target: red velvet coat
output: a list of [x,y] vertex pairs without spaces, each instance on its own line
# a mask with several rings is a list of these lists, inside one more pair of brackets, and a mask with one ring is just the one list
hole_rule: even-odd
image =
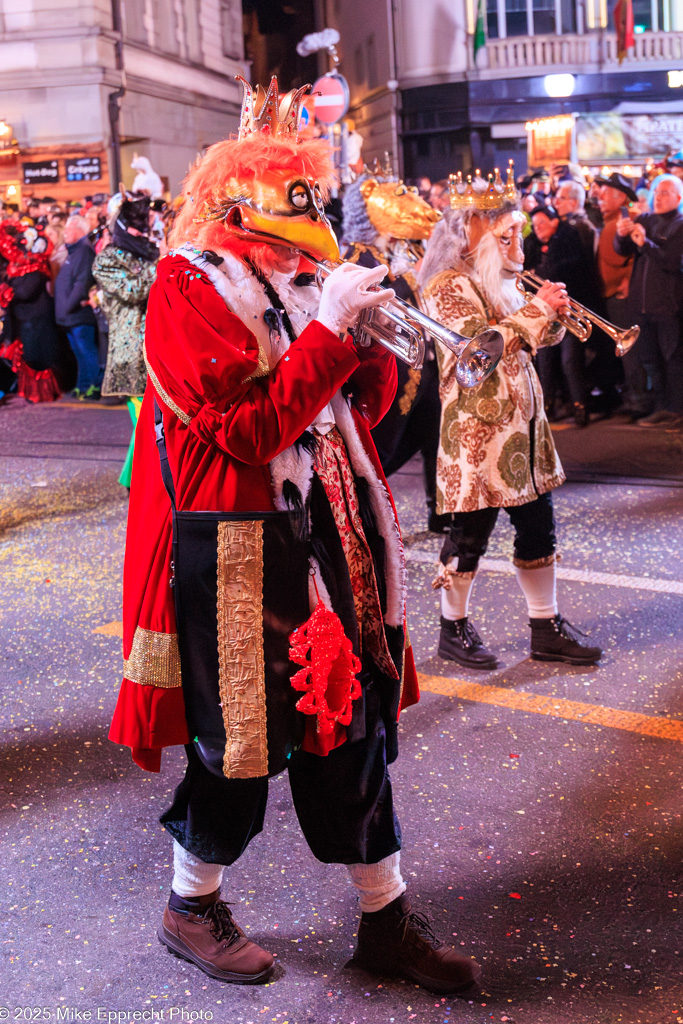
[[[169,585],[172,536],[170,501],[162,483],[153,420],[154,389],[159,392],[170,464],[176,487],[177,508],[185,510],[261,511],[274,509],[269,461],[294,443],[347,379],[352,384],[354,420],[360,439],[380,479],[385,480],[369,432],[390,406],[396,387],[395,358],[379,345],[358,351],[316,321],[311,322],[268,375],[248,380],[257,370],[259,354],[257,339],[227,307],[204,272],[186,273],[188,262],[179,256],[162,259],[150,296],[146,324],[146,352],[151,374],[137,426],[124,569],[123,618],[123,655],[128,660],[137,628],[161,634],[176,634],[173,592]],[[114,742],[130,746],[135,762],[146,770],[160,770],[161,747],[188,742],[181,686],[144,685],[124,677],[109,735]],[[411,647],[406,652],[402,707],[415,703],[419,696]],[[186,423],[169,408],[169,401],[192,421]]]

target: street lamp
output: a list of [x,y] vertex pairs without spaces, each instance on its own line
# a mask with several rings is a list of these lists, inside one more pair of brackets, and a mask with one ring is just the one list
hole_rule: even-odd
[[551,74],[544,77],[544,86],[546,93],[549,97],[556,98],[568,97],[572,95],[575,87],[575,76],[571,74]]

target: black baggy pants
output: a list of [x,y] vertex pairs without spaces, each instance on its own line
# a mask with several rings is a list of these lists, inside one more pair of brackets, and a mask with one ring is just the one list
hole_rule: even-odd
[[[324,757],[297,750],[288,763],[289,780],[296,813],[305,838],[315,857],[325,863],[376,863],[401,849],[401,829],[393,807],[392,789],[387,767],[387,735],[381,712],[381,699],[376,687],[372,684],[364,690],[366,730],[365,738],[343,744]],[[167,831],[188,851],[206,863],[229,865],[238,859],[252,839],[262,831],[268,793],[268,778],[228,779],[212,774],[203,764],[191,743],[186,748],[188,764],[185,776],[176,790],[172,805],[159,819]],[[396,755],[389,750],[390,760]]]
[[[515,563],[531,563],[543,558],[547,558],[555,552],[556,542],[554,517],[551,493],[549,492],[523,505],[504,508],[515,530],[514,551]],[[440,559],[445,566],[451,558],[457,558],[457,571],[461,573],[476,571],[480,559],[486,552],[489,540],[496,523],[500,509],[496,507],[454,513],[449,533],[441,550]]]

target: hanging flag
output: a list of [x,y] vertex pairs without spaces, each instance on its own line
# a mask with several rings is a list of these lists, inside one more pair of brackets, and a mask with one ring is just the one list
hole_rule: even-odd
[[627,54],[628,49],[634,46],[634,17],[632,0],[617,0],[615,5],[613,14],[617,38],[617,55],[619,64],[622,64],[624,58]]
[[486,35],[485,28],[486,8],[485,6],[486,0],[477,0],[477,10],[473,44],[475,66],[480,67],[485,64],[486,50]]

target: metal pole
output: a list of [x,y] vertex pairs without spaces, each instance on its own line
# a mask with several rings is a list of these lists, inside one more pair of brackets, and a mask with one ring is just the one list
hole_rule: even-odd
[[125,76],[123,56],[121,0],[111,0],[112,24],[113,31],[117,34],[114,48],[116,69],[121,72],[121,79],[122,83],[118,89],[108,95],[108,112],[110,128],[111,155],[110,184],[112,193],[118,191],[121,178],[121,161],[120,138],[118,123],[120,115],[120,102],[125,93]]
[[388,83],[391,100],[391,128],[392,148],[395,154],[396,164],[399,177],[403,178],[404,164],[402,146],[402,137],[400,125],[400,93],[398,85],[398,76],[396,54],[395,31],[393,0],[386,0],[389,54],[389,70],[390,78]]

